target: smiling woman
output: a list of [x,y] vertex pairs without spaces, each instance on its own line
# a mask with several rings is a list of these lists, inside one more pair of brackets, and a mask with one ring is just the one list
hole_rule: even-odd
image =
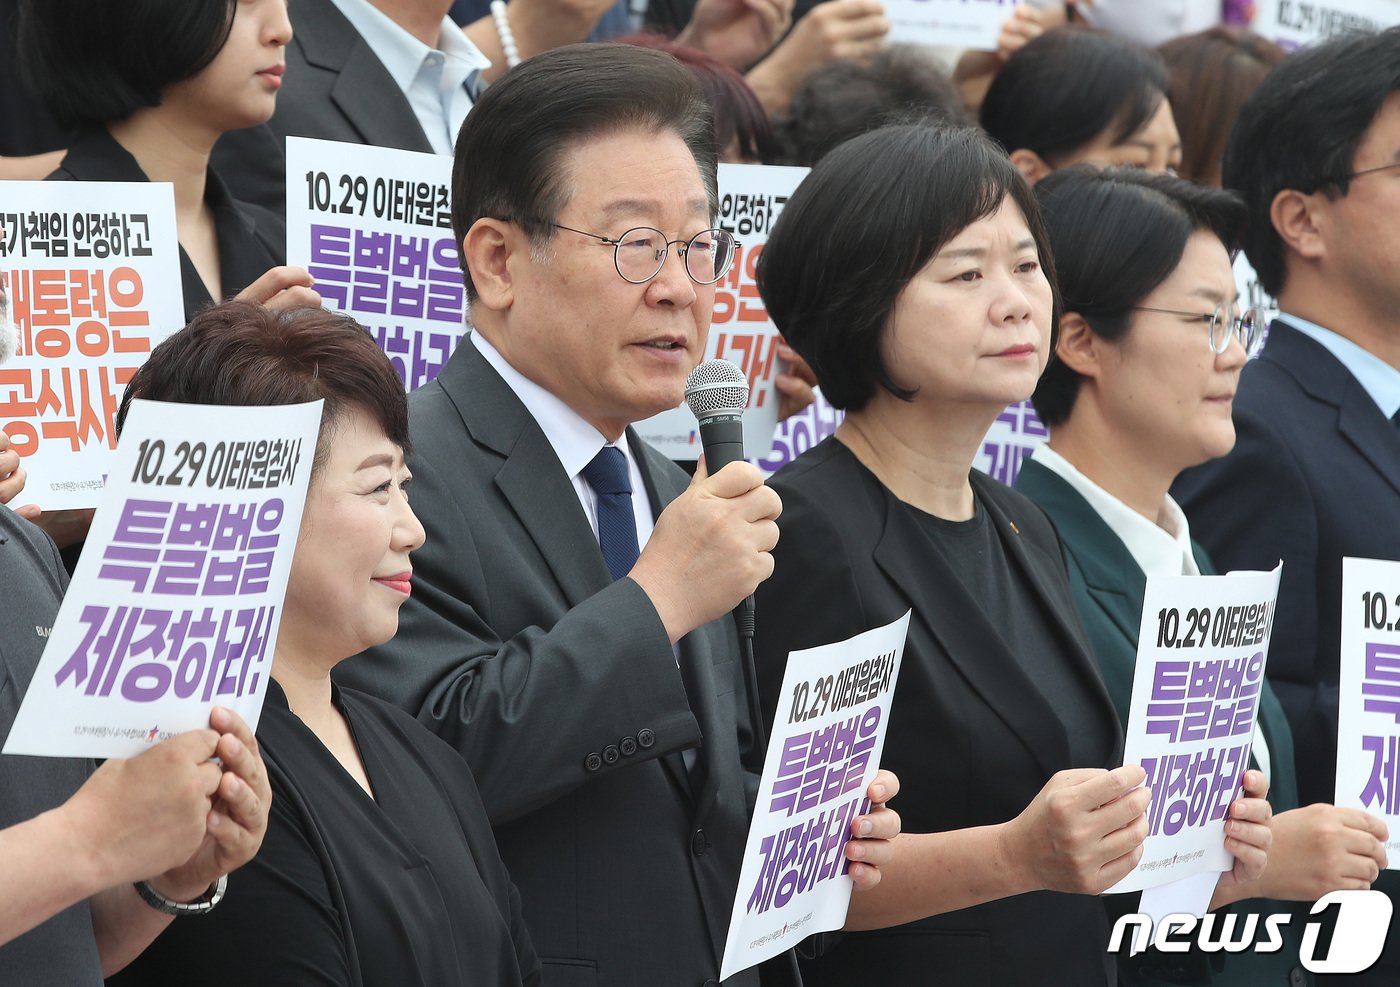
[[208,165],[213,145],[223,133],[260,124],[272,115],[283,72],[283,49],[292,36],[285,0],[103,0],[21,0],[19,26],[20,68],[27,84],[62,125],[78,132],[53,180],[144,182],[157,181],[173,183],[186,318],[229,295],[277,305],[320,304],[305,270],[281,267],[285,249],[281,221],[267,211],[234,200],[220,177]]
[[[200,922],[176,923],[115,985],[360,985],[416,983],[461,987],[519,987],[538,983],[539,967],[470,770],[453,750],[396,707],[333,683],[329,672],[344,659],[393,637],[412,586],[411,552],[423,544],[424,532],[407,501],[407,399],[392,365],[364,329],[349,319],[314,308],[277,312],[243,301],[210,308],[156,349],[129,386],[128,395],[171,402],[269,406],[323,400],[322,425],[281,621],[268,693],[257,734],[274,790],[271,816],[264,845],[219,910]],[[256,943],[256,948],[229,949],[229,943]]]

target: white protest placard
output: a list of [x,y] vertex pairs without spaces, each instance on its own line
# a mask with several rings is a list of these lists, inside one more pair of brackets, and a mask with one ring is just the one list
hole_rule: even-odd
[[843,853],[855,818],[870,808],[864,795],[879,767],[910,617],[909,611],[896,621],[841,642],[789,654],[739,881],[721,971],[721,980],[779,954],[811,934],[840,928],[845,922],[852,887]]
[[81,559],[4,748],[4,753],[101,758],[130,756],[177,733],[206,726],[212,705],[231,707],[256,729],[267,682],[319,430],[321,403],[270,407],[229,407],[170,404],[137,400],[133,402]]
[[1257,0],[1255,17],[1252,24],[1253,30],[1290,50],[1338,35],[1354,31],[1378,31],[1400,23],[1400,3],[1395,0]]
[[1149,833],[1139,865],[1109,891],[1115,893],[1152,888],[1206,872],[1230,870],[1234,859],[1224,847],[1224,822],[1249,763],[1282,564],[1270,572],[1242,572],[1213,576],[1148,576],[1144,601],[1130,712],[1125,740],[1124,762],[1143,765],[1152,794],[1148,810]]
[[[731,269],[716,287],[713,315],[704,360],[724,359],[743,369],[750,386],[750,402],[744,414],[745,457],[751,461],[764,457],[771,449],[778,418],[779,395],[774,378],[784,370],[777,355],[778,335],[755,284],[755,267],[773,226],[790,196],[810,169],[794,167],[720,164],[718,177],[721,202],[719,226],[733,233],[740,243]],[[696,460],[702,451],[695,417],[684,404],[636,424],[639,435],[673,460]]]
[[993,51],[997,49],[997,41],[1002,25],[1017,6],[1018,0],[885,0],[884,8],[891,25],[889,36],[891,42],[920,44]]
[[410,391],[434,379],[459,343],[467,324],[465,285],[450,219],[451,156],[288,136],[286,148],[287,186],[287,262],[308,268],[326,307],[350,316],[368,328]]
[[1343,558],[1339,691],[1339,723],[1335,805],[1362,809],[1384,819],[1392,836],[1386,844],[1390,869],[1400,869],[1400,761],[1400,561]]
[[97,505],[115,446],[114,417],[127,383],[156,344],[185,325],[172,186],[168,183],[30,182],[0,182],[0,278],[19,337],[16,355],[0,369],[0,424],[29,474],[25,491],[15,505],[36,503],[45,510],[88,508]]

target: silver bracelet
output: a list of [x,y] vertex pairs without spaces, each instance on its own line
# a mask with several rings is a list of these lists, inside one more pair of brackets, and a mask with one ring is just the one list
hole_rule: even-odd
[[223,875],[199,898],[192,902],[186,903],[173,901],[160,894],[146,881],[134,881],[134,888],[145,903],[154,909],[163,913],[175,916],[206,914],[214,909],[223,899],[226,892],[228,879],[227,875]]
[[520,65],[521,57],[507,15],[507,5],[505,0],[492,0],[489,8],[495,24],[505,57],[508,69]]

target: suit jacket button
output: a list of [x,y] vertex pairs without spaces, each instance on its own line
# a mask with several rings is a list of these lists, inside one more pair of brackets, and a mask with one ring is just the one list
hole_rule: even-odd
[[1290,987],[1308,987],[1311,981],[1306,972],[1301,967],[1294,967],[1289,974],[1289,983]]
[[633,756],[636,752],[638,748],[637,741],[631,737],[624,737],[620,742],[620,751],[625,756]]
[[707,849],[708,845],[703,829],[697,829],[694,833],[692,839],[691,847],[693,854],[697,857],[703,856]]
[[656,738],[654,732],[650,729],[644,728],[637,733],[637,742],[641,748],[648,749],[654,746]]
[[587,755],[584,764],[586,771],[595,772],[601,768],[602,764],[602,758],[598,753],[594,752]]
[[615,764],[620,758],[620,753],[617,745],[607,745],[602,752],[602,758],[605,763],[609,765]]

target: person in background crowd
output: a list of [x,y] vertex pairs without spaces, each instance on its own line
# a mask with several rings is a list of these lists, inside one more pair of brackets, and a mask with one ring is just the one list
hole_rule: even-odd
[[[266,828],[270,792],[264,766],[251,731],[236,713],[215,707],[208,729],[182,733],[131,759],[110,759],[97,769],[86,759],[0,755],[0,982],[31,987],[94,987],[128,962],[166,928],[177,909],[159,910],[143,901],[131,882],[142,881],[158,902],[217,904],[219,879],[255,856]],[[53,626],[68,581],[54,546],[41,532],[0,505],[0,746],[6,741]],[[0,288],[0,365],[15,351],[15,332],[5,292]],[[8,476],[0,487],[0,504],[19,491],[23,471],[10,459]]]
[[1242,105],[1286,54],[1279,46],[1246,28],[1216,27],[1209,30],[1173,39],[1157,48],[1168,69],[1168,97],[1182,141],[1182,156],[1177,171],[1182,177],[1218,188],[1221,184],[1221,165],[1227,140]]
[[[779,503],[753,466],[738,462],[691,482],[628,426],[680,403],[688,373],[703,357],[716,283],[733,258],[731,235],[717,229],[716,162],[710,114],[691,72],[668,55],[631,45],[591,44],[555,49],[527,61],[490,88],[462,127],[453,171],[453,224],[462,249],[474,326],[437,379],[409,397],[416,499],[430,537],[415,559],[415,585],[398,638],[344,664],[340,679],[396,701],[450,742],[472,765],[549,984],[697,987],[717,980],[750,812],[750,786],[739,760],[749,738],[733,608],[769,573]],[[847,852],[858,889],[877,882],[899,820],[884,804],[898,783],[883,772],[868,790],[875,810],[857,821]],[[752,969],[729,979],[735,987],[758,983]]]
[[[1400,437],[1395,422],[1400,406],[1400,27],[1329,41],[1290,55],[1263,82],[1241,111],[1225,152],[1223,183],[1242,194],[1249,209],[1244,249],[1265,291],[1277,298],[1281,311],[1262,354],[1244,371],[1234,403],[1235,446],[1228,455],[1184,473],[1172,488],[1201,542],[1221,569],[1269,568],[1284,560],[1268,673],[1294,734],[1301,802],[1333,801],[1337,752],[1342,559],[1348,556],[1400,560],[1400,530],[1383,520],[1400,513]],[[1400,975],[1400,938],[1394,922],[1378,965],[1348,982],[1392,985]],[[1375,885],[1393,896],[1400,888],[1388,872]],[[1350,800],[1361,792],[1335,793]]]
[[814,70],[801,83],[787,112],[779,117],[775,125],[778,150],[775,163],[811,166],[834,147],[853,137],[892,122],[908,122],[914,119],[960,125],[974,122],[962,104],[953,84],[925,51],[915,46],[894,44],[867,61],[842,60]]
[[[276,306],[321,304],[305,269],[283,266],[286,234],[280,221],[255,206],[236,200],[210,162],[210,150],[223,132],[260,123],[272,113],[281,79],[284,47],[290,36],[285,0],[112,0],[95,7],[81,0],[21,0],[18,28],[22,75],[59,123],[76,131],[60,168],[50,180],[141,182],[172,182],[185,318],[228,295]],[[73,568],[92,514],[86,511],[62,511],[34,518],[66,552],[64,561]]]
[[187,404],[272,405],[325,402],[306,501],[257,737],[273,784],[272,816],[262,850],[240,876],[236,894],[216,915],[172,929],[115,981],[114,987],[200,983],[209,987],[421,984],[436,987],[517,987],[540,984],[539,965],[469,769],[457,754],[399,708],[331,683],[330,670],[352,654],[393,637],[413,580],[410,557],[425,535],[407,500],[408,419],[405,392],[395,370],[364,329],[350,318],[316,309],[274,311],[244,302],[210,308],[156,349],[129,386],[121,415],[134,397]]
[[980,109],[980,123],[987,133],[1004,147],[1023,176],[1033,184],[1055,169],[1081,161],[1101,165],[1129,165],[1155,172],[1174,170],[1181,162],[1181,142],[1166,93],[1167,75],[1160,57],[1132,43],[1095,30],[1069,27],[1056,29],[1039,36],[1011,57],[993,82]]
[[[1241,370],[1261,328],[1237,301],[1229,253],[1245,222],[1245,207],[1237,197],[1169,176],[1077,166],[1050,175],[1036,187],[1050,235],[1065,312],[1059,320],[1056,356],[1037,386],[1033,403],[1051,438],[1020,469],[1015,487],[1047,511],[1063,540],[1074,598],[1121,722],[1127,724],[1147,576],[1213,573],[1205,552],[1191,541],[1187,519],[1167,490],[1180,471],[1227,452],[1235,441],[1230,411]],[[1259,695],[1253,766],[1269,776],[1273,839],[1268,868],[1242,895],[1309,902],[1334,889],[1367,889],[1386,865],[1387,826],[1375,815],[1320,803],[1298,808],[1292,739],[1284,712],[1266,681]],[[1284,931],[1288,948],[1272,954],[1253,951],[1225,956],[1216,984],[1286,985],[1308,980],[1298,958],[1305,908]],[[1125,964],[1134,983],[1211,982],[1209,956],[1153,951]],[[1263,900],[1247,906],[1260,915],[1289,911],[1279,902]]]
[[208,160],[221,133],[258,124],[272,114],[281,82],[284,48],[291,34],[284,0],[112,0],[95,7],[81,0],[22,0],[19,25],[21,69],[28,83],[62,125],[80,129],[53,179],[87,181],[167,181],[173,184],[186,318],[228,295],[279,306],[321,303],[305,270],[281,266],[285,238],[280,224],[266,225],[257,207],[236,201]]
[[[869,967],[893,983],[919,983],[934,970],[940,985],[1039,984],[1110,985],[1115,978],[1101,893],[1132,870],[1142,853],[1149,794],[1139,765],[1121,765],[1122,730],[1075,610],[1058,537],[1042,510],[971,467],[986,431],[1007,404],[1028,398],[1049,356],[1057,307],[1048,243],[1033,192],[998,148],[974,128],[893,126],[856,138],[825,156],[789,201],[770,236],[757,276],[770,316],[813,367],[828,401],[847,412],[835,434],[777,473],[771,483],[785,501],[773,576],[758,587],[755,651],[765,716],[785,707],[778,692],[790,652],[853,636],[913,610],[882,758],[904,783],[897,867],[864,897],[852,932],[803,970],[807,985],[848,987]],[[1214,902],[1223,905],[1262,870],[1270,840],[1264,778],[1250,771],[1245,797],[1231,802],[1225,846],[1237,857]]]
[[773,127],[762,105],[738,71],[703,51],[680,44],[657,35],[643,34],[623,37],[620,41],[669,53],[690,69],[712,110],[714,140],[720,162],[756,164],[772,163],[775,151]]
[[746,78],[771,116],[783,113],[788,109],[799,84],[814,70],[832,62],[869,59],[884,47],[890,28],[890,22],[879,0],[824,0],[794,22],[793,28],[768,56],[747,72]]

